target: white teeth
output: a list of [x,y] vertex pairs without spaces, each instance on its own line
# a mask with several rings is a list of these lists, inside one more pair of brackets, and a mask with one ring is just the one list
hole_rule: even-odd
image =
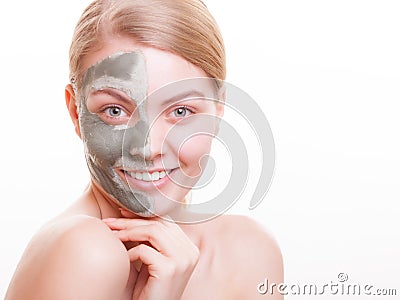
[[172,172],[172,170],[168,170],[159,172],[158,171],[154,172],[151,174],[147,172],[127,172],[127,173],[130,177],[135,178],[138,180],[141,180],[149,182],[150,181],[156,181],[163,178],[168,174]]
[[151,179],[152,179],[150,174],[148,173],[142,173],[142,180],[147,181],[151,181]]
[[159,180],[159,173],[157,170],[155,173],[154,171],[151,175],[151,179],[154,181],[155,180]]

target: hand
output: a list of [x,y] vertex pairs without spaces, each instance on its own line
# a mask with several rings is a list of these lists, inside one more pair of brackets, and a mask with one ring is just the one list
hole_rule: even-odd
[[143,263],[136,280],[133,295],[133,299],[157,300],[168,299],[180,299],[199,259],[199,250],[177,224],[162,219],[157,217],[149,219],[130,219],[124,218],[103,220],[113,231],[122,242],[143,242],[127,251],[131,262],[139,260]]

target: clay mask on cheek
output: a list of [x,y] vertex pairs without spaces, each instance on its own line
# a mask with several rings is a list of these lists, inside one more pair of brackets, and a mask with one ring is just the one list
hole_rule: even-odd
[[[144,192],[132,190],[124,180],[122,170],[124,165],[128,165],[132,168],[139,169],[151,166],[143,157],[134,159],[129,153],[135,152],[144,153],[149,146],[147,135],[149,126],[145,108],[147,91],[147,75],[144,55],[139,51],[123,53],[116,53],[100,61],[88,69],[82,80],[81,96],[79,108],[79,117],[82,139],[84,143],[86,159],[92,178],[120,205],[134,213],[145,216],[150,215],[154,208],[154,202],[150,196]],[[113,89],[124,92],[133,102],[137,110],[139,117],[136,123],[130,127],[123,125],[116,126],[108,124],[97,114],[89,110],[87,103],[90,93],[106,89]],[[129,138],[129,142],[123,140],[126,133]]]

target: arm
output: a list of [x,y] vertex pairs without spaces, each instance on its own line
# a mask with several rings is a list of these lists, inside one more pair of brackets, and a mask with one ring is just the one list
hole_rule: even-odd
[[130,269],[129,258],[123,245],[100,220],[84,216],[79,216],[66,219],[45,227],[36,235],[27,248],[23,256],[11,282],[5,300],[19,299],[46,300],[58,299],[62,300],[83,299],[94,299],[99,300],[120,299],[126,287]]

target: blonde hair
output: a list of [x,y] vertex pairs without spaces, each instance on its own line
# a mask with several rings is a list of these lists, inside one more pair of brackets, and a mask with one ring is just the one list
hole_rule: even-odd
[[202,1],[198,0],[95,0],[84,11],[75,29],[70,49],[70,81],[79,87],[83,75],[82,64],[83,58],[101,47],[102,42],[110,35],[121,35],[130,37],[139,43],[175,53],[203,70],[210,77],[221,80],[225,80],[226,74],[226,61],[224,45],[220,31],[215,21]]

